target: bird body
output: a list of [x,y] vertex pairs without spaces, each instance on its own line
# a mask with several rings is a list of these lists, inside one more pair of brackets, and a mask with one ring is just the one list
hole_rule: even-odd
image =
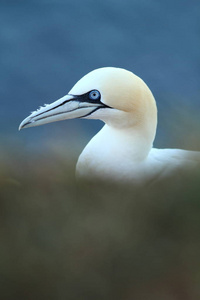
[[79,157],[76,170],[78,177],[97,178],[138,183],[168,175],[175,170],[185,168],[192,167],[200,161],[200,153],[196,152],[176,149],[157,149],[153,148],[153,142],[155,137],[157,124],[157,109],[155,100],[150,90],[144,82],[144,81],[129,71],[123,69],[107,67],[98,69],[89,73],[79,80],[67,95],[51,104],[45,106],[34,112],[20,124],[20,128],[30,127],[61,120],[74,118],[99,119],[105,123],[104,127],[92,138]]
[[[130,151],[127,151],[128,148],[126,143],[120,143],[121,139],[112,143],[112,139],[108,139],[110,135],[107,135],[107,140],[105,134],[106,128],[106,124],[103,129],[96,135],[90,141],[80,155],[77,164],[76,172],[78,178],[82,178],[86,177],[90,179],[98,178],[111,179],[114,181],[118,181],[138,184],[151,181],[152,180],[160,178],[160,179],[170,175],[177,171],[190,170],[196,167],[199,162],[200,164],[200,153],[196,151],[190,151],[178,149],[162,149],[152,148],[145,157],[141,152],[138,146],[138,153],[134,147],[129,147]],[[100,149],[105,144],[101,142],[106,142],[106,149]],[[114,135],[112,135],[113,139]]]

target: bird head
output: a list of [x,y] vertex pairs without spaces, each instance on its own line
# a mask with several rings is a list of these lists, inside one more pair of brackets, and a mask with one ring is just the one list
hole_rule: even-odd
[[120,68],[106,67],[104,68],[96,69],[83,77],[76,83],[66,96],[52,103],[38,109],[20,123],[19,129],[36,126],[56,121],[76,118],[99,119],[105,122],[106,124],[115,128],[127,128],[137,126],[141,127],[143,126],[148,127],[155,131],[157,122],[157,112],[155,100],[150,90],[141,78],[135,75],[131,72]]

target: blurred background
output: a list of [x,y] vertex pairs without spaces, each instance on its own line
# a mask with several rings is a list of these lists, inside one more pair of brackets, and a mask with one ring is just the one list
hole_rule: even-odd
[[155,143],[155,147],[184,148],[200,151],[200,104],[200,2],[196,0],[159,1],[155,0],[94,0],[72,0],[8,1],[0,0],[0,104],[0,192],[1,200],[0,261],[1,291],[3,299],[131,299],[200,299],[200,262],[197,254],[200,250],[199,229],[200,214],[198,180],[191,178],[183,184],[179,180],[166,182],[156,190],[151,190],[144,194],[138,191],[114,193],[113,187],[105,187],[106,193],[102,193],[99,185],[78,187],[74,181],[74,169],[77,157],[89,140],[103,125],[100,121],[84,120],[69,120],[28,129],[18,132],[19,123],[42,104],[52,102],[66,94],[83,75],[96,68],[110,66],[126,68],[141,77],[151,89],[156,99],[159,113],[159,124]]

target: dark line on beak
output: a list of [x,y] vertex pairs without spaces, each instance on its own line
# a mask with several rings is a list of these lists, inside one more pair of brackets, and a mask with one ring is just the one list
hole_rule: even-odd
[[[75,96],[74,98],[72,98],[68,100],[66,100],[58,105],[52,108],[38,114],[37,116],[39,116],[45,113],[53,110],[63,105],[68,102],[73,101],[71,100],[76,101],[76,100]],[[69,95],[72,96],[74,95]]]
[[[83,108],[87,108],[89,106],[84,106],[86,107],[81,107],[73,109],[69,111],[60,112],[55,114],[53,114],[49,116],[42,117],[35,120],[35,122],[36,122],[43,119],[53,117],[57,115],[60,115],[65,113],[69,113]],[[60,106],[59,104],[58,106],[54,107],[56,108]],[[67,100],[65,103],[68,102]],[[53,109],[49,110],[50,111]],[[33,122],[28,122],[31,123]]]
[[29,122],[25,123],[20,129],[19,127],[19,130],[23,129],[26,125],[33,123],[34,122]]
[[86,117],[92,114],[98,110],[100,109],[111,108],[112,110],[112,107],[110,107],[106,105],[105,106],[102,102],[102,106],[97,107],[92,111],[85,115],[80,117],[77,117],[77,119]]
[[77,119],[83,118],[89,116],[90,115],[96,111],[101,108],[104,108],[102,107],[96,107],[96,108],[87,114],[76,118]]

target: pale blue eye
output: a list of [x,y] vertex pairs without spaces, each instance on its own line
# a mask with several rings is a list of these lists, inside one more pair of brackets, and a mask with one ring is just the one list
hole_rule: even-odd
[[89,99],[92,100],[96,100],[100,99],[100,92],[98,90],[94,90],[90,92],[89,95]]

